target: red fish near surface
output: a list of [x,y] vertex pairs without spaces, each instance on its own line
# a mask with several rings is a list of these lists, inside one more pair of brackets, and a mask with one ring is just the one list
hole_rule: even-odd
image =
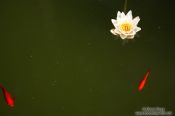
[[146,83],[146,82],[151,70],[151,68],[150,68],[144,77],[143,80],[141,80],[140,84],[139,82],[138,90],[141,91],[144,87]]
[[1,88],[6,102],[10,107],[14,107],[14,99],[8,91],[0,84],[0,88]]

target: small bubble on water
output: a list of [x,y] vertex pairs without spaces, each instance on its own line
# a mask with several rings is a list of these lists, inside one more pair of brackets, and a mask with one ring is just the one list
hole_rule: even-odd
[[56,82],[58,81],[54,80],[53,81],[51,85],[54,86],[56,86]]
[[92,92],[93,90],[93,88],[89,88],[89,92]]
[[160,27],[162,26],[158,26],[158,29],[162,28]]
[[87,42],[88,46],[92,45],[92,43],[88,42],[88,44]]
[[63,110],[66,108],[63,106],[60,108]]
[[33,97],[30,99],[34,100],[37,98]]
[[56,64],[59,65],[61,63],[58,61],[56,61]]

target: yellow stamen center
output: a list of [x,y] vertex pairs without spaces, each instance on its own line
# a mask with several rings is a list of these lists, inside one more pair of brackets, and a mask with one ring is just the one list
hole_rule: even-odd
[[131,31],[132,27],[132,24],[131,24],[127,22],[123,23],[120,25],[120,30],[126,32],[126,33]]

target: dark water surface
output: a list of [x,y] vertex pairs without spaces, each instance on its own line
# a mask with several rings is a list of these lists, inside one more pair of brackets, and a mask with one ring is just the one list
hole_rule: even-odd
[[[15,107],[11,108],[5,103],[2,92],[0,94],[0,116],[133,116],[136,111],[140,111],[142,107],[162,107],[170,111],[175,112],[175,91],[174,93],[175,85],[175,51],[175,40],[174,36],[175,30],[175,16],[173,3],[169,3],[165,1],[132,0],[128,0],[128,10],[132,9],[134,17],[139,15],[141,19],[138,26],[142,28],[134,40],[124,44],[121,39],[117,39],[109,31],[113,26],[111,22],[111,18],[115,18],[118,10],[122,11],[124,0],[61,0],[5,0],[0,2],[0,81],[15,98]],[[137,85],[151,66],[152,68],[147,84],[142,92],[137,91]]]

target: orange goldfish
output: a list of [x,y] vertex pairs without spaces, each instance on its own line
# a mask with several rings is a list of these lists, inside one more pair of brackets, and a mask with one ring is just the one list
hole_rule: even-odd
[[14,99],[8,91],[0,84],[0,88],[1,88],[6,102],[10,107],[14,107]]
[[143,80],[141,80],[140,84],[139,82],[138,90],[141,91],[144,87],[146,83],[146,82],[151,70],[151,68],[150,68],[144,77]]

